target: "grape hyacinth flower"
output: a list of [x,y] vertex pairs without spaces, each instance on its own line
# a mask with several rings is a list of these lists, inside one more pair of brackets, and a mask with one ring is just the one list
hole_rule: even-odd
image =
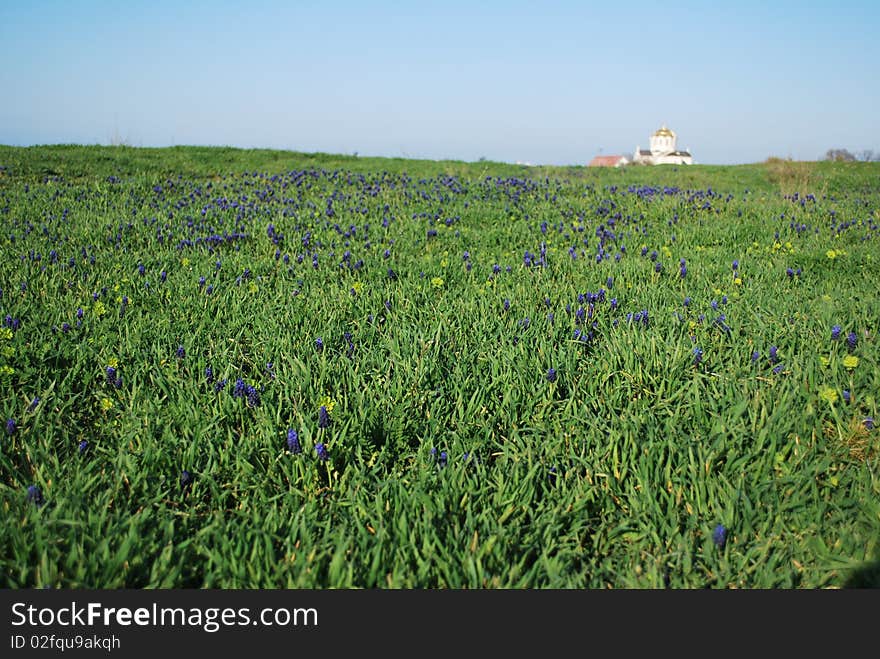
[[847,335],[846,341],[849,349],[851,352],[855,350],[858,340],[856,333],[851,331]]
[[839,340],[842,329],[840,325],[834,325],[831,330],[831,339],[837,341],[835,340]]
[[31,502],[37,506],[40,506],[45,502],[41,491],[39,487],[35,485],[30,485],[27,489],[27,500]]
[[6,423],[6,431],[8,435],[13,435],[16,429],[16,423],[13,418],[9,418]]
[[192,484],[194,479],[192,474],[187,470],[182,470],[179,481],[180,483],[181,490],[185,492],[190,488]]
[[776,364],[779,360],[777,352],[778,349],[775,345],[770,347],[769,354],[769,358],[772,363]]
[[863,421],[863,423],[864,427],[868,430],[873,430],[875,426],[874,419],[871,417],[865,417]]
[[712,538],[714,544],[720,549],[724,549],[726,544],[727,536],[727,530],[722,524],[718,524],[713,531]]
[[318,423],[319,428],[327,428],[330,424],[330,419],[328,411],[326,407],[322,405],[319,410],[319,414]]
[[315,347],[318,352],[322,351],[324,347],[324,345],[323,341],[321,337],[317,337],[315,340]]
[[849,403],[851,400],[851,394],[849,390],[843,390],[842,394],[844,402]]
[[237,378],[234,384],[232,395],[236,398],[242,397],[245,395],[246,385],[242,378]]
[[259,406],[261,401],[259,391],[255,387],[251,385],[247,385],[245,388],[245,394],[248,407],[255,407]]
[[557,379],[557,370],[551,367],[547,370],[546,377],[547,381],[551,383],[555,382]]
[[175,354],[178,359],[181,359],[185,357],[185,350],[183,346],[179,345],[177,349]]
[[28,407],[28,412],[32,412],[36,409],[40,402],[40,398],[38,397],[34,397]]
[[693,347],[693,365],[696,366],[700,364],[702,360],[704,354],[702,349],[698,347]]
[[297,431],[293,429],[289,429],[287,432],[287,442],[288,450],[293,454],[300,454],[302,450]]
[[81,440],[78,444],[78,453],[83,454],[88,450],[89,444],[90,443],[86,440]]
[[315,449],[317,456],[322,462],[326,462],[329,457],[328,451],[324,443],[318,443],[315,445]]

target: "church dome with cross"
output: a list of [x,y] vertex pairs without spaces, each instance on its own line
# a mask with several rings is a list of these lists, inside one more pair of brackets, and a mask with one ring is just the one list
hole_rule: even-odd
[[647,151],[637,147],[632,162],[646,164],[693,164],[692,156],[688,150],[677,150],[677,134],[664,124],[653,133],[649,139],[650,147]]

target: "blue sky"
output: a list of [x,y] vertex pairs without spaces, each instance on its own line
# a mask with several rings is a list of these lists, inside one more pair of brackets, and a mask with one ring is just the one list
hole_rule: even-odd
[[65,143],[158,146],[190,144],[291,149],[299,151],[474,161],[479,159],[561,165],[584,164],[597,154],[630,154],[664,123],[677,132],[680,148],[689,148],[699,164],[730,164],[762,161],[770,155],[812,161],[832,148],[880,150],[879,2],[607,2],[526,2],[252,1],[246,2],[0,0],[0,144],[21,145]]

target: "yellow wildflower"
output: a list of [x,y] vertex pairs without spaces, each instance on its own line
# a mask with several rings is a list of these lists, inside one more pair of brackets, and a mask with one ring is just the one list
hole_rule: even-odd
[[736,277],[734,280],[734,284],[738,286],[741,286],[743,282],[741,278],[740,277]]
[[838,395],[835,389],[825,385],[819,388],[819,394],[820,398],[826,401],[831,404],[835,403],[838,399]]
[[106,312],[106,308],[102,301],[98,300],[93,306],[93,312],[96,317],[102,317]]
[[12,339],[13,333],[11,329],[7,327],[3,327],[5,328],[0,328],[0,339],[8,340]]
[[318,403],[318,407],[325,407],[328,413],[332,413],[335,406],[335,402],[329,395],[325,394],[326,395],[322,396]]
[[843,359],[843,363],[844,367],[850,370],[854,369],[858,365],[859,361],[858,357],[854,355],[848,354]]
[[118,368],[118,362],[117,358],[113,357],[107,361],[107,365],[113,368]]
[[827,367],[830,363],[830,359],[828,357],[824,356],[820,356],[819,359],[820,363],[823,367]]
[[358,281],[354,281],[352,285],[352,288],[356,294],[360,294],[362,291],[364,286],[362,282]]
[[835,250],[831,249],[826,252],[826,254],[827,258],[832,259],[836,258],[837,254]]
[[441,288],[444,284],[444,280],[440,277],[434,277],[431,281],[432,285],[437,288]]
[[102,411],[107,412],[114,407],[113,401],[106,397],[101,399],[100,404]]

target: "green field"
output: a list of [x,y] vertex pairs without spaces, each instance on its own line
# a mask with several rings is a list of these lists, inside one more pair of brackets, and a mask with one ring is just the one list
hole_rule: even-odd
[[753,165],[602,169],[348,157],[263,150],[57,146],[0,149],[0,412],[6,429],[0,431],[0,565],[5,588],[826,588],[880,585],[880,460],[878,334],[880,327],[880,164],[772,161]]

